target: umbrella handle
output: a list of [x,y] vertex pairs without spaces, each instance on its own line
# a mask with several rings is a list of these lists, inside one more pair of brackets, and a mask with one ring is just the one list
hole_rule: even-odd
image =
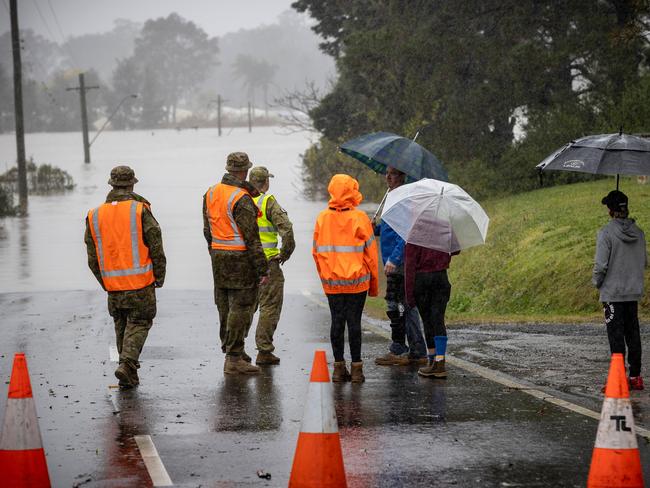
[[373,226],[377,224],[376,220],[377,220],[378,215],[380,214],[383,209],[384,204],[388,194],[389,190],[387,190],[382,199],[378,208],[373,216],[372,221]]

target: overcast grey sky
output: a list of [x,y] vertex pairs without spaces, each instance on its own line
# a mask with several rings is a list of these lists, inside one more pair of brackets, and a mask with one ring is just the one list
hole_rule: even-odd
[[[61,43],[61,33],[66,37],[89,33],[110,31],[113,27],[113,20],[120,18],[141,22],[151,18],[166,16],[172,12],[176,12],[184,18],[193,21],[213,37],[244,28],[252,28],[262,24],[270,24],[275,22],[279,14],[289,9],[293,0],[18,0],[19,10],[19,23],[21,29],[29,28],[49,39]],[[8,10],[9,0],[0,0],[5,5],[0,7],[0,33],[10,29]]]

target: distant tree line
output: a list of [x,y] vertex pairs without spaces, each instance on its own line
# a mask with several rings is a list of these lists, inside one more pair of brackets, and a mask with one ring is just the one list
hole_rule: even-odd
[[[72,37],[59,44],[48,40],[30,30],[21,31],[26,131],[63,131],[80,130],[79,94],[65,89],[77,85],[78,72],[86,72],[86,85],[99,85],[101,89],[89,91],[87,95],[90,123],[109,116],[120,105],[111,121],[111,128],[118,129],[173,127],[180,124],[179,109],[183,109],[184,124],[203,125],[214,124],[217,95],[231,107],[246,107],[247,102],[268,108],[280,94],[316,80],[316,86],[324,86],[327,72],[333,71],[333,61],[318,50],[316,38],[299,14],[291,10],[281,15],[277,23],[226,34],[221,39],[211,38],[197,25],[175,14],[150,20],[142,24],[120,19],[111,31]],[[0,133],[14,129],[11,38],[9,32],[0,35]],[[235,115],[230,115],[233,123],[240,122]],[[258,124],[266,122],[257,113]],[[222,118],[228,123],[228,116]]]
[[[111,77],[110,86],[106,84],[93,69],[86,70],[86,85],[100,85],[102,89],[89,91],[87,95],[90,122],[108,114],[126,97],[134,93],[139,96],[122,106],[111,122],[114,128],[151,128],[176,124],[177,105],[191,94],[193,90],[203,82],[217,63],[218,48],[216,38],[209,38],[207,34],[193,23],[185,20],[173,13],[167,17],[146,21],[136,39],[132,56],[118,60]],[[76,86],[78,70],[61,68],[46,75],[48,82],[39,82],[28,76],[24,83],[24,105],[26,131],[59,131],[78,130],[80,123],[78,92],[66,92],[66,88]],[[13,126],[13,83],[7,69],[0,63],[0,132]],[[65,53],[55,45],[28,32],[28,37],[40,48],[37,52]],[[37,60],[37,66],[43,66],[43,62]]]
[[[339,77],[332,91],[309,113],[323,138],[304,156],[306,179],[312,193],[323,193],[323,182],[349,162],[335,150],[340,142],[368,131],[387,130],[412,138],[419,129],[419,142],[441,158],[453,180],[478,197],[533,189],[539,182],[533,166],[555,149],[574,138],[592,133],[632,132],[650,132],[650,8],[645,0],[469,0],[459,1],[362,0],[296,0],[292,7],[308,14],[316,21],[312,29],[322,37],[321,49],[335,59]],[[587,177],[574,173],[548,175],[549,183],[576,181]],[[362,172],[372,188],[376,186],[376,178]]]

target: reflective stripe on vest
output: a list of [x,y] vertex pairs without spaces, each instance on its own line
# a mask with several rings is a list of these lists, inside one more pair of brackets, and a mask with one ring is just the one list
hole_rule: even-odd
[[374,235],[363,244],[358,246],[346,246],[326,245],[318,246],[314,240],[313,243],[313,247],[316,252],[321,253],[326,252],[349,253],[362,253],[365,249],[369,247],[375,239]]
[[[95,243],[102,280],[106,289],[110,291],[124,291],[144,288],[154,282],[153,267],[148,250],[143,239],[141,222],[143,203],[131,200],[107,203],[89,212],[89,217],[92,227],[92,235]],[[129,206],[127,219],[121,216],[124,212],[123,207]],[[110,259],[107,263],[105,249],[110,250]],[[123,239],[127,234],[129,239],[127,244]],[[104,218],[106,227],[102,225]]]
[[363,275],[356,279],[344,280],[335,280],[321,279],[321,283],[331,286],[344,286],[357,285],[365,282],[370,280],[371,276],[370,274],[365,274],[367,275]]
[[261,213],[257,220],[260,238],[265,255],[269,259],[280,254],[278,247],[278,234],[277,229],[267,217],[267,204],[272,195],[268,194],[260,194],[257,198],[253,198]]
[[247,248],[233,214],[235,204],[243,197],[249,193],[240,188],[220,183],[212,187],[207,194],[206,205],[209,219],[212,238],[212,249],[235,251],[245,251]]

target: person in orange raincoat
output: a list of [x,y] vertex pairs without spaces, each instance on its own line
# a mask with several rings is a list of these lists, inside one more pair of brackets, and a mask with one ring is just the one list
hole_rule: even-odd
[[[332,381],[337,382],[351,381],[357,383],[365,381],[363,373],[361,357],[361,318],[367,295],[378,296],[378,252],[372,225],[370,220],[364,212],[356,208],[363,199],[357,180],[346,174],[338,174],[333,176],[328,186],[328,191],[331,197],[327,208],[320,213],[315,224],[312,253],[329,305],[332,320],[330,332],[330,337],[335,361]],[[351,361],[351,374],[347,369],[344,357],[344,334],[347,323]]]

